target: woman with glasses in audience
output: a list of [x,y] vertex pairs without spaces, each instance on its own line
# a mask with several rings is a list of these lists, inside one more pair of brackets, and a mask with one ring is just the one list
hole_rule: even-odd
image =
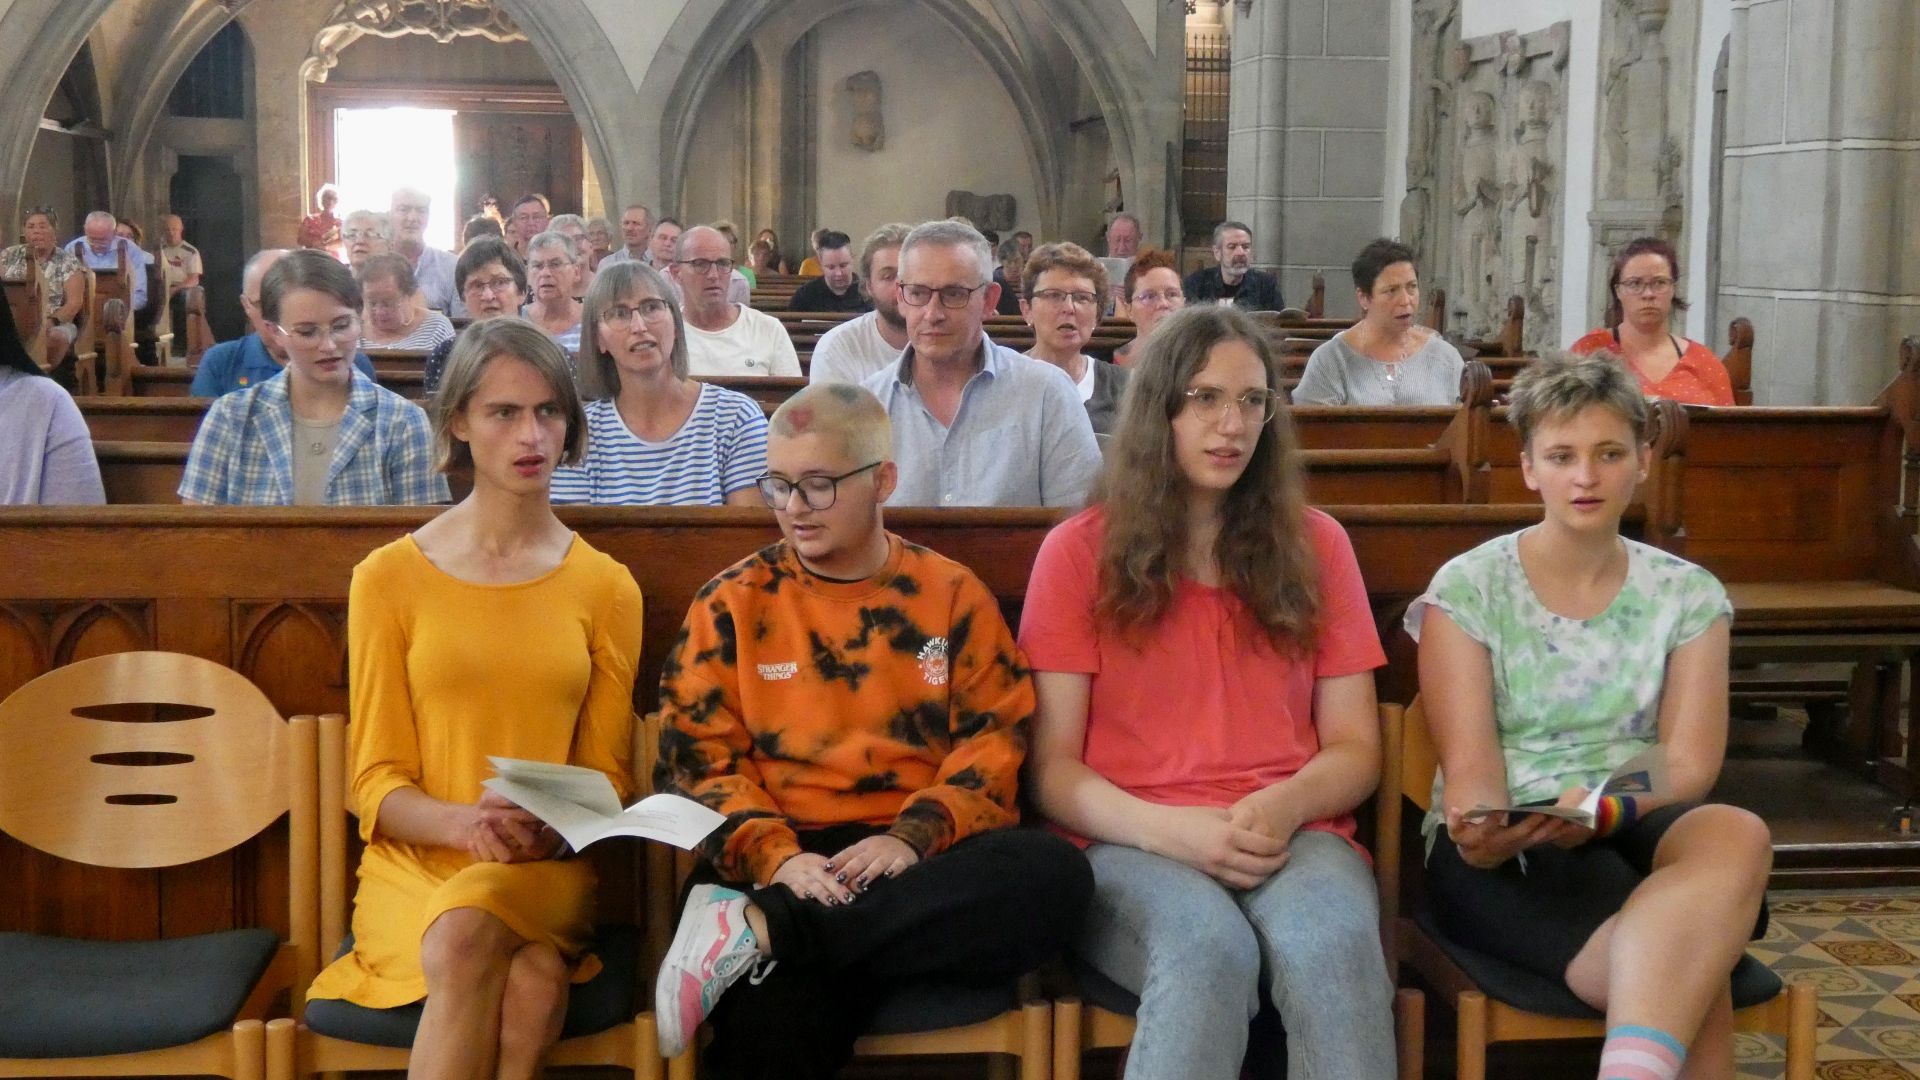
[[527,246],[527,270],[533,296],[522,315],[549,333],[568,355],[577,355],[580,350],[583,306],[575,297],[580,267],[580,252],[573,239],[563,233],[551,229],[535,236]]
[[56,214],[52,207],[31,207],[23,217],[22,243],[0,250],[0,278],[26,282],[30,268],[41,275],[45,290],[44,310],[47,330],[43,336],[46,367],[70,389],[71,367],[68,363],[85,302],[86,270],[78,258],[58,244]]
[[382,213],[363,209],[350,212],[341,224],[340,233],[346,263],[356,274],[371,256],[389,253],[390,232],[387,216]]
[[360,335],[361,291],[347,267],[322,252],[302,249],[277,260],[262,282],[260,303],[266,331],[288,358],[280,375],[220,397],[210,407],[194,441],[178,492],[184,503],[236,505],[390,505],[447,502],[448,482],[433,468],[431,427],[422,409],[356,371],[352,362]]
[[1018,637],[1035,673],[1037,708],[1029,758],[1035,804],[1085,848],[1097,885],[1078,952],[1093,968],[1140,999],[1127,1079],[1235,1080],[1242,1067],[1250,1023],[1266,996],[1286,1028],[1289,1077],[1384,1080],[1396,1074],[1389,980],[1381,950],[1375,885],[1351,815],[1380,779],[1380,740],[1372,671],[1385,663],[1353,548],[1338,522],[1308,506],[1294,432],[1282,408],[1280,360],[1258,324],[1238,310],[1210,306],[1178,313],[1159,325],[1137,355],[1102,475],[1086,510],[1055,528],[1040,547]]
[[[527,276],[525,264],[501,236],[485,234],[468,243],[455,262],[455,284],[463,305],[473,324],[500,317],[517,315],[527,296]],[[424,391],[431,396],[437,391],[443,369],[455,345],[452,341],[441,344],[429,355],[424,366]]]
[[661,273],[641,263],[626,261],[604,267],[585,303],[585,349],[579,367],[589,438],[588,451],[581,463],[556,471],[553,483],[554,502],[606,505],[760,505],[754,482],[765,470],[768,426],[762,407],[744,394],[690,378],[684,319],[673,290]]
[[1132,366],[1136,351],[1165,317],[1186,306],[1183,288],[1174,253],[1163,249],[1147,248],[1138,253],[1125,276],[1123,290],[1127,305],[1126,312],[1136,326],[1135,338],[1113,351],[1112,362],[1122,367]]
[[1315,349],[1292,396],[1295,404],[1340,405],[1447,405],[1459,400],[1464,360],[1456,348],[1435,331],[1418,324],[1420,290],[1412,250],[1395,240],[1379,238],[1362,249],[1351,268],[1361,319]]
[[1025,288],[1019,310],[1035,334],[1036,345],[1026,354],[1061,367],[1075,383],[1096,435],[1107,435],[1113,427],[1127,379],[1127,370],[1084,352],[1097,323],[1100,304],[1106,293],[1106,270],[1092,254],[1076,244],[1064,242],[1042,245],[1027,259],[1020,280]]
[[583,767],[603,774],[623,803],[632,791],[632,696],[642,639],[642,597],[628,569],[592,547],[554,516],[547,496],[554,469],[579,459],[586,442],[584,416],[563,356],[548,336],[520,319],[494,319],[461,335],[435,406],[432,440],[438,468],[472,470],[473,493],[412,533],[373,552],[353,570],[348,616],[350,802],[365,842],[352,918],[352,949],[321,972],[310,990],[305,1022],[323,1036],[365,1030],[366,1012],[424,1003],[411,1044],[415,1075],[530,1078],[540,1074],[543,1054],[560,1036],[570,991],[602,968],[592,951],[596,881],[591,860],[571,858],[560,838],[533,815],[485,788],[490,755]]
[[20,341],[13,318],[0,313],[0,505],[63,505],[102,504],[105,500],[103,485],[88,426],[71,396],[42,371]]
[[[1489,541],[1447,562],[1405,614],[1404,627],[1418,642],[1420,689],[1439,764],[1425,833],[1427,905],[1439,929],[1452,941],[1558,983],[1608,1018],[1599,1076],[1647,1080],[1735,1075],[1730,972],[1766,927],[1764,897],[1773,853],[1766,824],[1746,810],[1706,802],[1722,766],[1728,735],[1729,598],[1722,584],[1702,567],[1620,535],[1620,523],[1649,467],[1647,402],[1615,358],[1547,358],[1533,363],[1513,381],[1508,418],[1518,432],[1523,480],[1544,503],[1541,523]],[[1589,824],[1523,811],[1475,814],[1480,807],[1578,806],[1616,770],[1658,746],[1665,754],[1664,781],[1655,792],[1602,797]]]
[[427,307],[418,293],[418,286],[411,267],[404,257],[390,253],[370,257],[355,274],[363,296],[364,310],[360,345],[361,349],[431,350],[453,339],[455,331],[449,319],[441,313]]
[[1686,301],[1674,295],[1681,272],[1673,246],[1656,236],[1631,240],[1613,259],[1609,280],[1609,303],[1605,315],[1606,326],[1586,334],[1568,349],[1578,356],[1604,351],[1620,357],[1648,397],[1668,398],[1688,405],[1731,406],[1735,404],[1731,381],[1721,360],[1705,345],[1671,333],[1673,310],[1687,308]]

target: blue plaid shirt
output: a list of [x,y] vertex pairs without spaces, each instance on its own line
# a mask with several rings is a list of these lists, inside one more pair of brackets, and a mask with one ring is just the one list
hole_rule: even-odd
[[[266,381],[214,400],[196,436],[178,493],[184,501],[227,505],[292,505],[294,493],[292,469],[293,423],[285,372]],[[420,407],[354,371],[349,403],[340,423],[337,446],[329,467],[325,501],[326,505],[384,505],[445,503],[451,498],[445,476],[433,470],[433,442],[429,419]]]

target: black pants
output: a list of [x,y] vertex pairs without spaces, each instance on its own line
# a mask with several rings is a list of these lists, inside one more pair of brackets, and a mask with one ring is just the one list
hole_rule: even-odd
[[[799,898],[783,885],[748,890],[766,917],[776,968],[757,986],[742,978],[725,991],[709,1021],[714,1035],[704,1066],[720,1078],[830,1078],[844,1066],[890,987],[909,982],[997,983],[1012,980],[1053,960],[1074,937],[1094,882],[1081,852],[1057,836],[1031,829],[1003,829],[970,837],[893,878],[877,879],[852,904],[831,906]],[[799,834],[805,851],[831,856],[881,828],[853,824]],[[722,880],[704,863],[691,874],[688,886]]]

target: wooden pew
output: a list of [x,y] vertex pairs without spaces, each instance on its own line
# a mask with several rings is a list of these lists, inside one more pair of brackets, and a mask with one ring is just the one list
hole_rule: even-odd
[[6,279],[4,283],[7,305],[18,335],[26,351],[42,368],[46,367],[47,301],[44,278],[36,271],[30,268],[24,279]]
[[101,395],[126,396],[132,392],[131,373],[138,368],[133,314],[126,302],[116,298],[109,300],[100,307],[100,333],[98,348],[99,369],[96,374],[91,363],[83,367],[97,379],[93,392]]
[[126,313],[116,334],[131,344],[133,331],[130,317],[133,299],[133,280],[129,269],[127,251],[125,245],[116,245],[117,267],[110,269],[88,269],[89,279],[84,310],[85,321],[74,350],[77,361],[77,394],[114,394],[113,381],[102,369],[114,361],[106,354],[108,329],[104,323],[105,308],[112,301],[118,300]]
[[95,442],[140,442],[191,443],[213,399],[188,397],[95,396],[75,400]]
[[182,328],[176,328],[176,334],[184,332],[186,365],[189,368],[197,367],[202,357],[217,342],[206,316],[206,296],[204,287],[196,285],[183,290],[186,325]]
[[178,492],[191,442],[169,441],[104,441],[95,439],[94,448],[101,472],[108,505],[178,504]]
[[397,372],[424,372],[425,363],[431,351],[423,349],[368,348],[363,350],[374,366],[376,373]]
[[1308,319],[1317,320],[1325,318],[1326,283],[1323,275],[1316,273],[1310,278],[1310,293],[1305,308],[1305,313]]

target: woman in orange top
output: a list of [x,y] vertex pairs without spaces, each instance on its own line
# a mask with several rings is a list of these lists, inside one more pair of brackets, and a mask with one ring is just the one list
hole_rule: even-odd
[[1669,327],[1673,309],[1686,309],[1686,302],[1674,295],[1680,272],[1673,246],[1658,237],[1641,237],[1630,242],[1614,257],[1609,283],[1611,299],[1605,317],[1607,325],[1580,338],[1569,349],[1578,356],[1605,350],[1620,356],[1647,396],[1667,398],[1686,404],[1731,406],[1735,404],[1730,380],[1721,361],[1707,346],[1672,334]]

